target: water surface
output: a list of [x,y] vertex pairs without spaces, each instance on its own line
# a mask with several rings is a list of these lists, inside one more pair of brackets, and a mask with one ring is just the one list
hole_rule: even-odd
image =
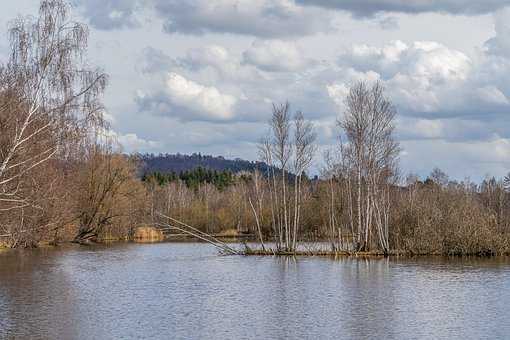
[[334,259],[315,257],[290,258],[218,256],[216,250],[205,244],[163,243],[149,245],[121,244],[108,247],[51,249],[0,253],[0,338],[73,339],[345,339],[381,338],[421,339],[454,338],[470,339],[510,337],[510,264],[507,259],[449,260],[439,258],[415,259]]

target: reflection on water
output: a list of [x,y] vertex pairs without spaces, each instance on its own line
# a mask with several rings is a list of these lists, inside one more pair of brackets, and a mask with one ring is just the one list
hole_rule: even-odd
[[0,253],[0,338],[103,339],[175,338],[180,339],[277,339],[426,338],[505,338],[510,336],[510,265],[507,259],[484,259],[451,260],[436,258],[404,259],[366,259],[292,258],[217,256],[215,250],[204,244],[180,244],[164,243],[151,245],[122,244],[110,247],[23,251]]

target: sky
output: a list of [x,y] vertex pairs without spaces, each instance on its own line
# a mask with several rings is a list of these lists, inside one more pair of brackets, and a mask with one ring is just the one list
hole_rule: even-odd
[[[344,100],[350,85],[359,80],[381,81],[397,110],[395,136],[401,144],[400,164],[404,173],[412,172],[424,177],[435,167],[441,168],[453,178],[478,180],[487,175],[502,176],[510,171],[510,0],[341,0],[72,0],[73,18],[88,24],[90,28],[88,56],[91,64],[101,67],[111,77],[104,99],[110,126],[126,152],[200,153],[257,160],[257,142],[266,134],[272,103],[290,102],[293,111],[299,110],[315,124],[321,151],[335,146],[339,132],[336,122],[344,111]],[[10,20],[20,15],[36,15],[39,0],[15,0],[2,4],[0,27],[5,32]],[[0,37],[0,61],[5,61],[8,45],[5,33]],[[315,160],[314,169],[321,169],[321,154]]]

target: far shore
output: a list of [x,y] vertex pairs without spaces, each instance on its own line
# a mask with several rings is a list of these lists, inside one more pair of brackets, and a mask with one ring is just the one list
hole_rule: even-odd
[[[319,257],[342,258],[392,258],[399,257],[404,258],[427,257],[450,258],[461,258],[465,257],[476,258],[508,258],[510,254],[492,254],[488,253],[458,254],[427,253],[416,253],[405,251],[400,251],[394,250],[387,253],[376,251],[364,251],[328,250],[323,247],[314,249],[313,246],[307,249],[297,250],[292,252],[283,250],[276,250],[266,246],[264,250],[256,239],[237,238],[233,236],[224,236],[220,239],[227,244],[238,244],[243,247],[239,249],[239,254],[224,254],[220,251],[217,253],[225,255],[250,256],[300,257]],[[125,243],[142,244],[171,243],[200,243],[207,244],[207,242],[183,235],[178,235],[178,237],[166,237],[162,239],[150,240],[111,238],[85,244],[79,244],[69,241],[54,244],[46,242],[39,243],[37,248],[28,248],[31,249],[64,249],[70,247],[76,248],[92,246],[106,246]],[[304,241],[301,243],[308,244],[324,245],[330,243],[326,240],[317,240],[315,241]],[[11,248],[0,242],[0,252],[9,252],[13,250],[19,251],[19,248]],[[271,240],[265,240],[269,245]]]

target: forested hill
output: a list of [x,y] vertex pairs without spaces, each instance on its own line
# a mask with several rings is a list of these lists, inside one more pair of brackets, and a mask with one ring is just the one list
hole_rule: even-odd
[[204,155],[195,153],[190,155],[176,154],[141,154],[139,156],[143,163],[143,173],[150,173],[158,172],[163,173],[171,173],[169,172],[179,173],[195,169],[199,167],[212,170],[221,171],[230,171],[236,173],[243,171],[252,171],[256,169],[265,172],[269,166],[263,162],[254,162],[241,159],[227,159],[221,156]]

